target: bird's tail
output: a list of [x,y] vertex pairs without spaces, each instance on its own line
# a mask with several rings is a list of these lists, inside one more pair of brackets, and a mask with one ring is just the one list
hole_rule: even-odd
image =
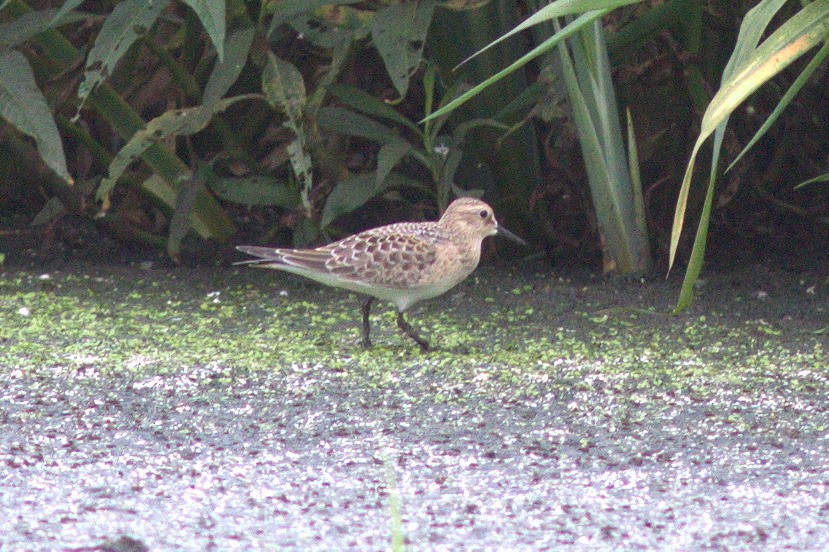
[[257,246],[248,246],[242,245],[235,248],[240,251],[259,258],[235,262],[234,265],[249,265],[284,264],[283,255],[279,249]]

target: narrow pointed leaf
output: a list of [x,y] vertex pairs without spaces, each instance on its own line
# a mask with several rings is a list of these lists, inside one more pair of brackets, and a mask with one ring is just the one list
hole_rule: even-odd
[[395,130],[361,114],[343,108],[327,107],[320,110],[318,117],[318,124],[322,127],[347,135],[362,137],[383,144],[404,141]]
[[[784,0],[769,0],[761,3],[745,17],[737,44],[724,74],[721,87],[710,103],[703,117],[699,136],[692,151],[679,194],[674,218],[669,255],[669,267],[673,265],[685,216],[691,181],[696,157],[704,141],[716,132],[720,135],[714,146],[714,154],[718,154],[722,135],[729,116],[743,101],[767,81],[826,38],[829,25],[829,0],[819,0],[808,5],[782,25],[758,47],[753,49],[776,11],[772,9],[782,7]],[[716,162],[712,167],[712,172],[716,171]]]
[[285,181],[270,176],[250,176],[235,178],[212,178],[208,180],[208,186],[216,195],[223,199],[234,203],[251,206],[276,206],[287,209],[294,209],[300,204],[300,198],[296,189]]
[[604,12],[608,12],[619,7],[641,2],[643,0],[558,0],[547,5],[538,10],[521,23],[462,62],[462,65],[506,39],[532,26],[552,19],[569,15],[582,14],[596,10]]
[[330,91],[336,98],[351,107],[365,114],[384,118],[401,124],[411,128],[414,132],[419,132],[418,127],[392,107],[374,96],[356,87],[345,84],[338,84],[333,86]]
[[23,15],[10,22],[0,24],[0,48],[10,48],[17,47],[47,30],[62,25],[88,20],[89,14],[72,12],[83,0],[71,0],[58,9],[50,9],[31,12]]
[[255,32],[255,27],[245,27],[232,32],[227,36],[224,48],[225,55],[223,59],[217,62],[205,86],[202,100],[202,104],[210,104],[220,100],[237,80],[243,69],[248,57]]
[[408,142],[400,141],[394,141],[383,145],[378,152],[376,176],[378,184],[382,183],[395,167],[412,148]]
[[0,51],[0,115],[18,130],[34,139],[40,156],[53,171],[68,183],[74,182],[68,172],[61,138],[50,109],[42,92],[38,87],[26,56],[15,50]]
[[218,57],[221,62],[224,58],[224,49],[226,26],[226,9],[224,0],[183,0],[187,5],[191,7],[198,17],[211,40],[217,52]]
[[806,83],[816,69],[822,65],[829,55],[829,40],[827,40],[821,49],[812,59],[807,66],[798,77],[786,91],[771,114],[768,115],[760,128],[748,143],[731,163],[726,170],[726,172],[730,171],[734,166],[763,136]]
[[563,28],[554,35],[507,67],[461,95],[427,116],[421,122],[432,120],[440,116],[447,114],[473,97],[486,88],[527,64],[531,60],[545,53],[566,38],[576,33],[589,24],[607,14],[608,10],[592,11],[577,18]]

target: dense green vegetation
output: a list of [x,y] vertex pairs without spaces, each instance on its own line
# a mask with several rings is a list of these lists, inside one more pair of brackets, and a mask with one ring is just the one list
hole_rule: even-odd
[[[161,246],[177,261],[187,233],[223,243],[236,235],[240,220],[252,219],[256,241],[290,240],[299,245],[330,239],[361,226],[437,214],[455,195],[483,195],[507,221],[555,256],[599,259],[606,272],[649,271],[652,257],[664,265],[691,258],[679,307],[686,306],[702,263],[713,212],[746,236],[769,231],[801,241],[826,228],[827,188],[818,184],[797,188],[804,181],[827,180],[827,73],[829,0],[734,2],[718,0],[559,0],[548,5],[510,0],[397,2],[388,0],[155,1],[62,2],[3,0],[0,4],[0,219],[4,228],[52,224],[66,213],[83,216],[118,238]],[[725,175],[720,159],[732,163]]]

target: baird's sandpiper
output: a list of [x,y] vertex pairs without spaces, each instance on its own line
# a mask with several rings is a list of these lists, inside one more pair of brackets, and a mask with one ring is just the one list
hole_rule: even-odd
[[313,249],[292,249],[251,246],[237,246],[238,250],[260,258],[237,263],[282,270],[303,276],[323,284],[348,290],[369,296],[362,305],[363,324],[362,345],[366,348],[371,347],[369,315],[371,303],[375,298],[392,302],[398,311],[397,322],[399,328],[425,351],[429,350],[429,342],[417,333],[405,319],[403,313],[416,302],[441,295],[465,279],[479,264],[482,240],[497,233],[526,246],[525,242],[498,224],[489,205],[475,198],[460,198],[451,203],[438,222],[408,222],[392,224],[367,230],[331,244]]

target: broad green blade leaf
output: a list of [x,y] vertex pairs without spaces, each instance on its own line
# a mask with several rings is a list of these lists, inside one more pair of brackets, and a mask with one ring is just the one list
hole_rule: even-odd
[[678,314],[688,307],[692,303],[694,286],[699,276],[703,265],[711,214],[713,206],[714,191],[713,174],[712,180],[709,184],[706,195],[688,265],[683,282],[678,301],[673,313]]
[[383,60],[388,73],[401,98],[406,96],[411,75],[420,64],[427,33],[435,6],[435,0],[422,0],[417,2],[402,2],[389,5],[376,12],[370,26],[374,44]]
[[633,121],[630,109],[626,108],[627,133],[628,155],[628,162],[634,202],[636,223],[645,236],[647,234],[647,224],[643,193],[641,182],[641,176],[638,155],[638,151]]
[[205,86],[202,103],[207,104],[215,103],[223,97],[238,78],[246,63],[255,32],[255,27],[244,27],[234,31],[227,36],[224,48],[225,57],[217,62]]
[[231,202],[251,206],[276,206],[288,209],[294,209],[300,204],[300,198],[296,189],[285,181],[266,176],[251,176],[235,178],[222,178],[214,177],[208,180],[208,186],[218,197]]
[[391,120],[406,126],[419,134],[419,130],[417,126],[392,107],[374,96],[356,87],[346,84],[337,84],[331,87],[330,92],[338,99],[353,108],[363,113]]
[[221,62],[224,58],[224,47],[226,27],[225,6],[225,0],[183,0],[189,6],[190,6],[199,18],[203,26],[207,32],[217,52],[218,57]]
[[[692,151],[677,201],[669,254],[669,267],[673,265],[685,215],[692,176],[696,157],[703,142],[716,131],[718,135],[714,145],[714,153],[718,155],[723,132],[730,113],[762,85],[810,49],[826,39],[829,22],[829,0],[820,0],[809,4],[780,27],[756,49],[752,49],[757,42],[776,11],[770,8],[780,8],[785,0],[766,0],[749,12],[743,22],[737,46],[723,76],[723,81],[720,89],[711,101],[703,117],[699,136]],[[712,167],[712,172],[716,172],[716,162]]]
[[83,0],[70,0],[59,9],[49,9],[27,13],[8,23],[0,24],[0,48],[12,48],[20,45],[51,28],[87,20],[90,14],[72,12]]
[[409,143],[402,141],[395,141],[383,145],[378,152],[376,176],[379,185],[389,174],[400,161],[404,157],[409,153],[412,148]]
[[78,96],[81,101],[78,112],[93,89],[110,76],[117,63],[135,41],[150,29],[168,4],[168,0],[125,0],[116,5],[113,11],[105,21],[87,58],[84,82],[79,87]]
[[30,224],[33,227],[35,227],[50,223],[56,220],[66,212],[66,210],[61,200],[57,196],[53,196],[35,217]]
[[[159,175],[155,174],[142,182],[141,187],[144,191],[157,198],[172,211],[175,210],[179,190]],[[210,226],[209,213],[205,214],[196,209],[191,220],[191,226],[204,240],[215,236]]]
[[504,40],[534,25],[556,18],[568,15],[583,14],[592,11],[608,12],[619,7],[641,2],[643,0],[558,0],[547,5],[537,11],[517,26],[468,58],[460,63],[462,65]]
[[180,263],[180,244],[192,226],[192,219],[197,198],[203,191],[205,187],[204,170],[210,171],[209,167],[205,165],[197,169],[190,178],[182,182],[176,197],[176,205],[170,220],[167,247],[168,256],[176,263]]
[[733,166],[752,148],[767,131],[783,111],[802,88],[817,68],[820,67],[829,55],[829,41],[826,41],[821,49],[812,59],[807,66],[787,90],[773,111],[766,119],[761,127],[755,134],[749,142],[727,168],[726,172],[730,171]]
[[318,115],[318,124],[322,127],[347,135],[362,137],[383,144],[404,141],[395,130],[361,114],[342,108],[326,107],[321,109]]
[[303,207],[307,214],[311,213],[310,195],[313,185],[312,163],[308,150],[303,111],[307,101],[304,82],[300,73],[292,64],[277,57],[272,52],[268,52],[268,60],[262,75],[262,87],[268,101],[273,107],[282,111],[288,116],[284,125],[294,133],[295,138],[287,147],[293,171],[300,185],[300,195]]
[[40,156],[51,169],[68,183],[74,183],[66,168],[66,160],[60,135],[47,102],[36,82],[31,68],[25,56],[16,50],[0,51],[0,115],[18,130],[34,139]]
[[269,37],[278,26],[302,15],[310,13],[319,8],[330,5],[334,6],[356,4],[363,0],[290,0],[271,3],[273,16],[267,32]]
[[803,182],[797,185],[794,189],[798,189],[802,187],[816,183],[829,182],[829,173],[827,173],[813,178]]
[[606,11],[593,11],[578,17],[559,31],[554,35],[507,67],[461,95],[427,116],[421,122],[429,121],[450,112],[470,99],[484,89],[522,67],[531,60],[543,54],[566,38],[576,33],[589,24],[607,14]]
[[150,121],[145,128],[135,133],[128,142],[118,153],[110,164],[108,177],[103,179],[96,193],[96,198],[104,203],[103,211],[109,208],[109,196],[118,179],[132,162],[139,158],[148,147],[171,136],[190,135],[200,131],[206,126],[215,115],[242,100],[259,98],[258,95],[249,94],[232,97],[213,104],[181,109],[171,110]]

